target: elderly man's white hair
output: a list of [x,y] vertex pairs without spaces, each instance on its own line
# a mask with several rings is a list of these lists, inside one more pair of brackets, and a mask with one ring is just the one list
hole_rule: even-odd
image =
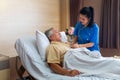
[[50,41],[50,37],[53,33],[53,30],[52,32],[53,28],[51,28],[47,30],[46,29],[45,34],[48,38]]

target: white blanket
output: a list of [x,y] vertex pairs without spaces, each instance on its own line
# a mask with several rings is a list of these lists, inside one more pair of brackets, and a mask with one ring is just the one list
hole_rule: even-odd
[[[91,55],[93,53],[91,52],[84,48],[80,48],[76,49],[72,49],[68,51],[65,55],[64,60],[64,68],[69,69],[76,69],[80,71],[81,72],[83,73],[79,76],[94,76],[98,77],[107,78],[118,80],[120,80],[120,61],[119,59],[109,58],[111,57],[107,58],[109,57],[104,58],[106,57],[101,57],[95,58],[97,57],[92,57],[90,54],[89,56],[89,52]],[[93,54],[94,56],[94,54],[96,55],[94,51]]]

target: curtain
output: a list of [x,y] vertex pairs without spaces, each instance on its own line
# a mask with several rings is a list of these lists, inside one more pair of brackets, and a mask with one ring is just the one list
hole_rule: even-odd
[[70,0],[70,26],[75,26],[75,24],[76,24],[78,20],[79,10],[82,8],[83,4],[83,0]]
[[120,48],[120,0],[102,0],[102,8],[101,12],[102,10],[101,16],[100,31],[100,46],[103,48],[118,48],[116,49]]

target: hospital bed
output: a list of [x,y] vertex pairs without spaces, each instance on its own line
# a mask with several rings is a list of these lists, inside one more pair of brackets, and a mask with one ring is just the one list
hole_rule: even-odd
[[[16,68],[19,76],[22,80],[24,79],[23,76],[24,72],[26,71],[29,75],[27,80],[112,80],[110,79],[106,79],[98,77],[90,76],[80,77],[78,76],[72,77],[61,75],[55,73],[51,70],[46,62],[41,60],[40,53],[39,55],[38,49],[36,43],[36,37],[34,36],[24,36],[26,37],[22,37],[16,40],[15,47],[16,50],[18,54],[18,57],[16,57]],[[18,65],[17,67],[18,63],[21,63],[20,68]]]

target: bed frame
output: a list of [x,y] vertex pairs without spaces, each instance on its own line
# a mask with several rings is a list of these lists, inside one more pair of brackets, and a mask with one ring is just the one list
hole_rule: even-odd
[[35,80],[26,70],[23,66],[22,64],[19,56],[17,56],[16,59],[16,70],[19,77],[20,78],[15,80]]

